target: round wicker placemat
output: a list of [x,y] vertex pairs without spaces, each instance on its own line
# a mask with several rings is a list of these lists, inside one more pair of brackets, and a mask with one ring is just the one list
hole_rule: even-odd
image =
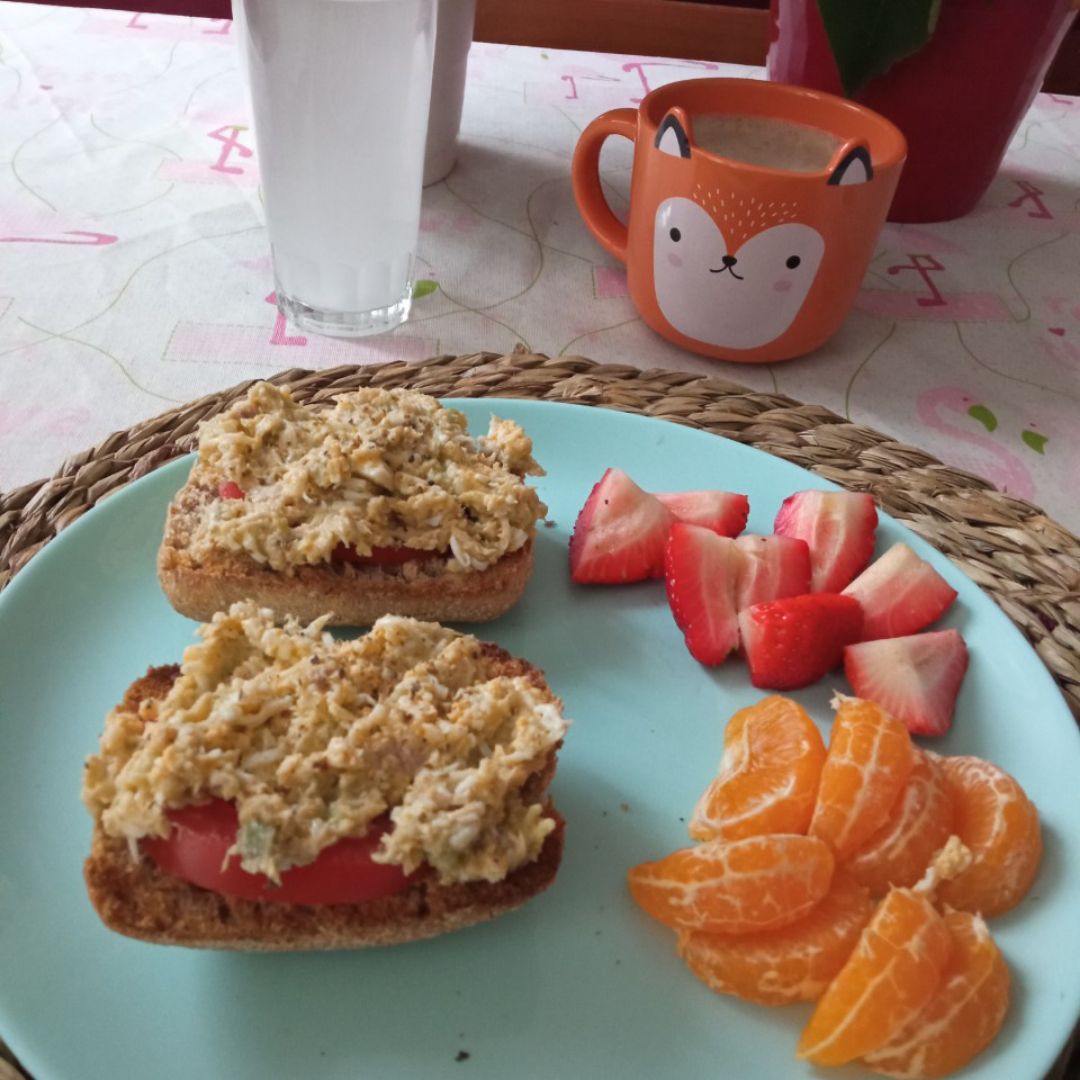
[[[1030,641],[1059,684],[1080,723],[1080,541],[1035,506],[996,491],[987,481],[943,464],[922,451],[866,427],[852,424],[820,406],[803,404],[782,395],[756,392],[720,378],[596,363],[580,357],[553,358],[522,352],[503,356],[487,353],[439,357],[417,364],[398,363],[317,371],[292,369],[269,380],[290,389],[300,401],[324,400],[361,386],[410,387],[438,396],[531,398],[597,406],[669,419],[733,439],[790,461],[844,487],[872,493],[879,505],[948,556],[996,601]],[[136,425],[67,460],[53,477],[0,494],[0,589],[51,538],[103,498],[193,447],[197,423],[230,405],[250,384],[242,383]],[[1054,1076],[1072,1075],[1064,1054]]]
[[[437,357],[423,363],[344,367],[315,372],[295,368],[271,378],[303,401],[322,400],[361,386],[412,387],[439,396],[532,398],[606,407],[668,419],[716,433],[784,458],[845,487],[872,493],[881,506],[947,555],[996,600],[1027,637],[1059,683],[1075,715],[1080,719],[1080,541],[1034,506],[996,491],[987,481],[944,465],[920,450],[843,419],[820,406],[806,405],[781,395],[756,392],[726,380],[670,371],[597,364],[580,357],[549,358],[529,353],[480,354]],[[197,423],[229,405],[246,391],[246,382],[138,424],[67,460],[52,478],[0,494],[0,590],[46,541],[107,495],[192,447]]]

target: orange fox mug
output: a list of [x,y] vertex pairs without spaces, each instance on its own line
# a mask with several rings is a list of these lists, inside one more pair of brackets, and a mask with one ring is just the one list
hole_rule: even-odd
[[[743,79],[707,78],[673,83],[650,92],[636,109],[617,109],[599,116],[581,133],[572,162],[573,189],[580,214],[602,247],[627,265],[629,294],[642,319],[655,331],[684,348],[715,358],[752,364],[790,359],[815,350],[838,330],[855,299],[890,204],[906,154],[905,138],[893,124],[871,110],[830,94],[779,84]],[[615,216],[602,193],[599,172],[601,145],[609,135],[620,135],[635,142],[627,225]]]

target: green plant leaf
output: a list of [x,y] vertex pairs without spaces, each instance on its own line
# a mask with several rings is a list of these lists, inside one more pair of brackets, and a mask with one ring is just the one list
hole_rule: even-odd
[[413,288],[412,297],[414,300],[422,298],[438,290],[439,287],[436,281],[429,279],[421,279],[416,281]]
[[980,404],[976,404],[971,406],[968,410],[968,414],[983,424],[988,432],[992,432],[998,427],[998,422],[993,412],[985,406]]
[[939,13],[941,0],[816,0],[845,93],[853,98],[871,78],[884,72],[896,62],[920,49],[931,38]]
[[1030,430],[1024,430],[1021,436],[1022,441],[1030,448],[1041,455],[1045,455],[1045,446],[1048,441],[1048,437]]

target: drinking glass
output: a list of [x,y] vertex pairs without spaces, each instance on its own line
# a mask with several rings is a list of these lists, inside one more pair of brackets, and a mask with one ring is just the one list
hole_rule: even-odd
[[243,31],[254,117],[255,134],[279,310],[299,328],[344,337],[386,332],[406,319],[411,305],[436,28],[436,0],[243,0]]

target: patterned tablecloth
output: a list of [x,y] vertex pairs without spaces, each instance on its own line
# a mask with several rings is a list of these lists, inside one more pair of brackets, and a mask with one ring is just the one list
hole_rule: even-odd
[[[438,352],[507,351],[519,343],[549,354],[580,353],[598,360],[711,373],[820,404],[911,443],[1039,504],[1076,532],[1080,526],[1080,99],[1040,95],[1021,128],[1000,174],[976,212],[961,221],[933,226],[886,226],[854,311],[837,337],[811,357],[766,367],[715,363],[668,344],[643,326],[628,299],[624,272],[592,239],[574,208],[568,166],[578,132],[599,111],[635,104],[649,87],[707,72],[761,76],[761,70],[695,62],[475,44],[471,55],[459,163],[448,179],[425,192],[420,241],[421,278],[413,318],[394,334],[352,343],[299,335],[276,314],[247,101],[229,22],[0,3],[0,489],[54,472],[64,457],[115,430],[206,392],[289,367],[419,359]],[[630,144],[615,138],[602,159],[614,206],[626,206]]]

